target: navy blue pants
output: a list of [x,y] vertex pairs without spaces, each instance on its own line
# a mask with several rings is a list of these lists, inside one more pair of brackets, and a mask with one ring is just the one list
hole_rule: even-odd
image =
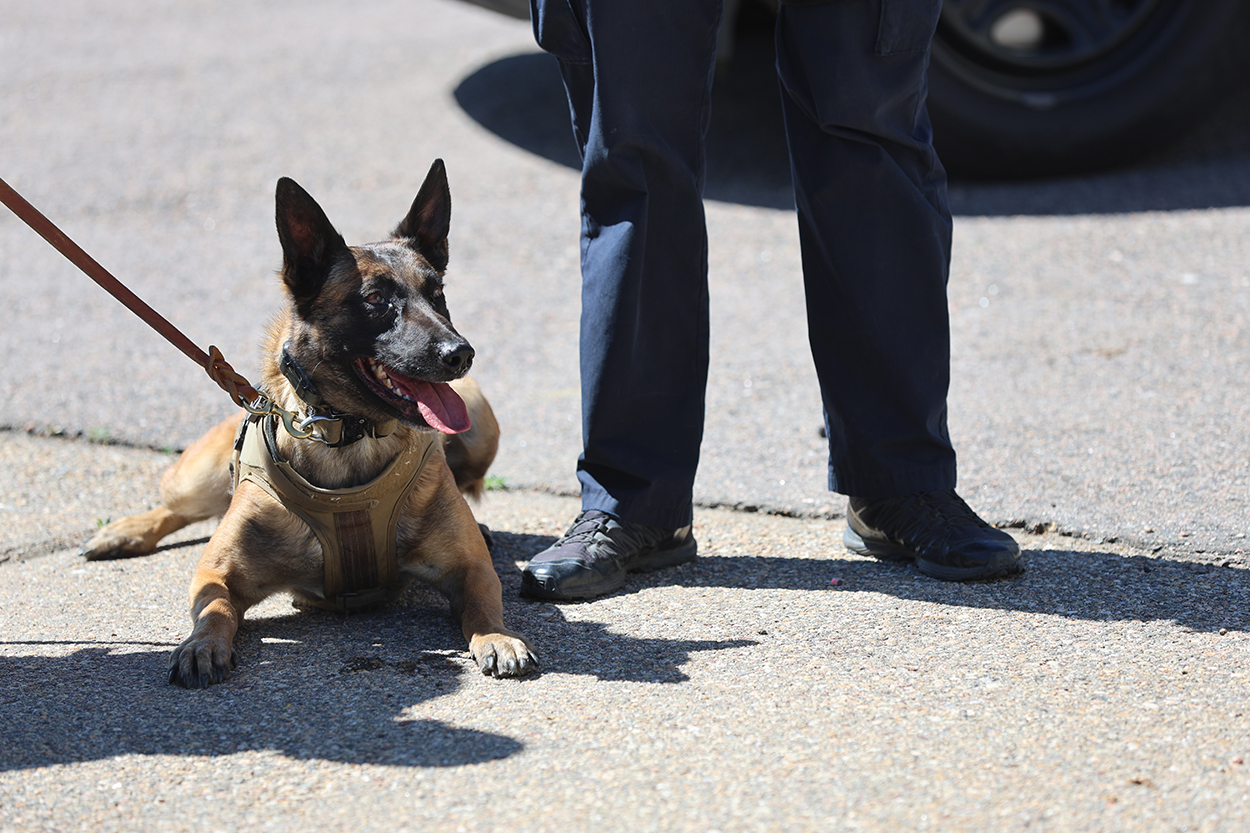
[[[929,48],[941,0],[835,0],[819,5],[783,5],[776,25],[777,59],[799,225],[811,348],[821,388],[830,447],[830,489],[854,496],[881,497],[955,486],[955,457],[946,429],[946,397],[949,379],[949,329],[946,296],[951,232],[945,173],[933,150],[925,100]],[[722,14],[720,0],[531,0],[538,44],[559,59],[582,160],[582,302],[580,346],[584,448],[577,467],[585,507],[608,511],[635,522],[671,528],[691,523],[693,485],[702,437],[708,362],[707,238],[702,200],[715,45]]]

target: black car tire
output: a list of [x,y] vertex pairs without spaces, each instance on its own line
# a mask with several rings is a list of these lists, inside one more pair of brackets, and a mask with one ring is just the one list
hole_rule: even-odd
[[[929,109],[939,154],[952,174],[983,178],[1026,177],[1072,173],[1127,163],[1172,141],[1205,114],[1236,85],[1250,84],[1250,0],[946,0],[933,46],[930,74]],[[1033,41],[1025,49],[1008,49],[990,35],[992,22],[1010,14],[1031,15]]]

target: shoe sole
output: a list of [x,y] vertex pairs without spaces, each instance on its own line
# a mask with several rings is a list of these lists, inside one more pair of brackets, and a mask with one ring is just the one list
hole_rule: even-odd
[[641,573],[650,572],[692,561],[697,557],[697,542],[693,536],[688,541],[678,547],[640,553],[627,569],[627,573]]
[[554,579],[539,578],[527,571],[523,571],[520,592],[524,597],[556,601],[576,601],[600,597],[617,590],[625,585],[627,574],[651,572],[692,561],[697,557],[697,542],[692,536],[689,541],[679,547],[640,553],[625,571],[608,576],[596,583],[584,584],[567,591],[560,588]]
[[923,574],[940,580],[957,582],[997,578],[1024,572],[1018,548],[1014,553],[1007,551],[982,566],[974,567],[950,567],[918,557],[907,549],[888,543],[875,542],[868,543],[848,525],[843,535],[843,542],[848,550],[859,555],[873,557],[879,560],[895,563],[914,562],[918,570]]

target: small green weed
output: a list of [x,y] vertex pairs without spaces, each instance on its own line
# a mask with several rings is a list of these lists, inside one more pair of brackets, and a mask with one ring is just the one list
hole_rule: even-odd
[[110,430],[105,427],[89,427],[86,432],[86,438],[91,442],[102,444],[110,444],[113,440]]

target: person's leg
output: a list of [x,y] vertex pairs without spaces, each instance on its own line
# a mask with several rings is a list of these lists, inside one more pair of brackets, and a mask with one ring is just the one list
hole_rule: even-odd
[[[852,496],[850,519],[867,538],[855,538],[853,549],[884,557],[916,558],[922,569],[945,578],[976,578],[1018,570],[1018,549],[1008,535],[987,528],[955,495],[956,458],[947,433],[946,414],[950,346],[946,291],[952,234],[945,173],[933,148],[925,101],[929,44],[940,12],[940,0],[859,0],[781,8],[777,31],[778,65],[800,230],[810,338],[825,407],[830,447],[830,489]],[[873,545],[878,531],[894,548]],[[901,497],[926,494],[931,497],[905,501]],[[888,531],[875,526],[884,514]]]
[[[702,199],[704,172],[703,141],[709,119],[711,78],[720,13],[719,0],[631,0],[627,3],[575,0],[571,3],[536,3],[535,20],[540,43],[560,57],[582,159],[582,272],[581,361],[584,449],[578,468],[586,509],[600,509],[639,523],[671,528],[690,524],[692,487],[702,434],[708,349],[707,248]],[[568,30],[558,40],[551,32],[558,25]]]
[[[844,494],[884,496],[955,486],[955,456],[946,431],[946,398],[949,375],[949,335],[946,293],[952,224],[946,201],[945,174],[930,143],[930,130],[924,104],[927,49],[892,55],[877,55],[881,0],[859,0],[800,7],[783,6],[778,21],[778,64],[800,230],[810,339],[829,423],[831,488]],[[885,0],[909,8],[917,39],[927,44],[940,0]]]
[[[566,537],[536,558],[526,572],[524,592],[556,598],[594,596],[618,586],[627,570],[649,569],[693,557],[692,491],[702,437],[708,356],[707,244],[703,210],[704,154],[720,0],[575,0],[564,2],[535,1],[533,12],[538,43],[560,59],[582,161],[582,306],[580,352],[584,447],[578,466],[584,512]],[[603,536],[622,540],[604,575],[590,575],[585,543]]]

